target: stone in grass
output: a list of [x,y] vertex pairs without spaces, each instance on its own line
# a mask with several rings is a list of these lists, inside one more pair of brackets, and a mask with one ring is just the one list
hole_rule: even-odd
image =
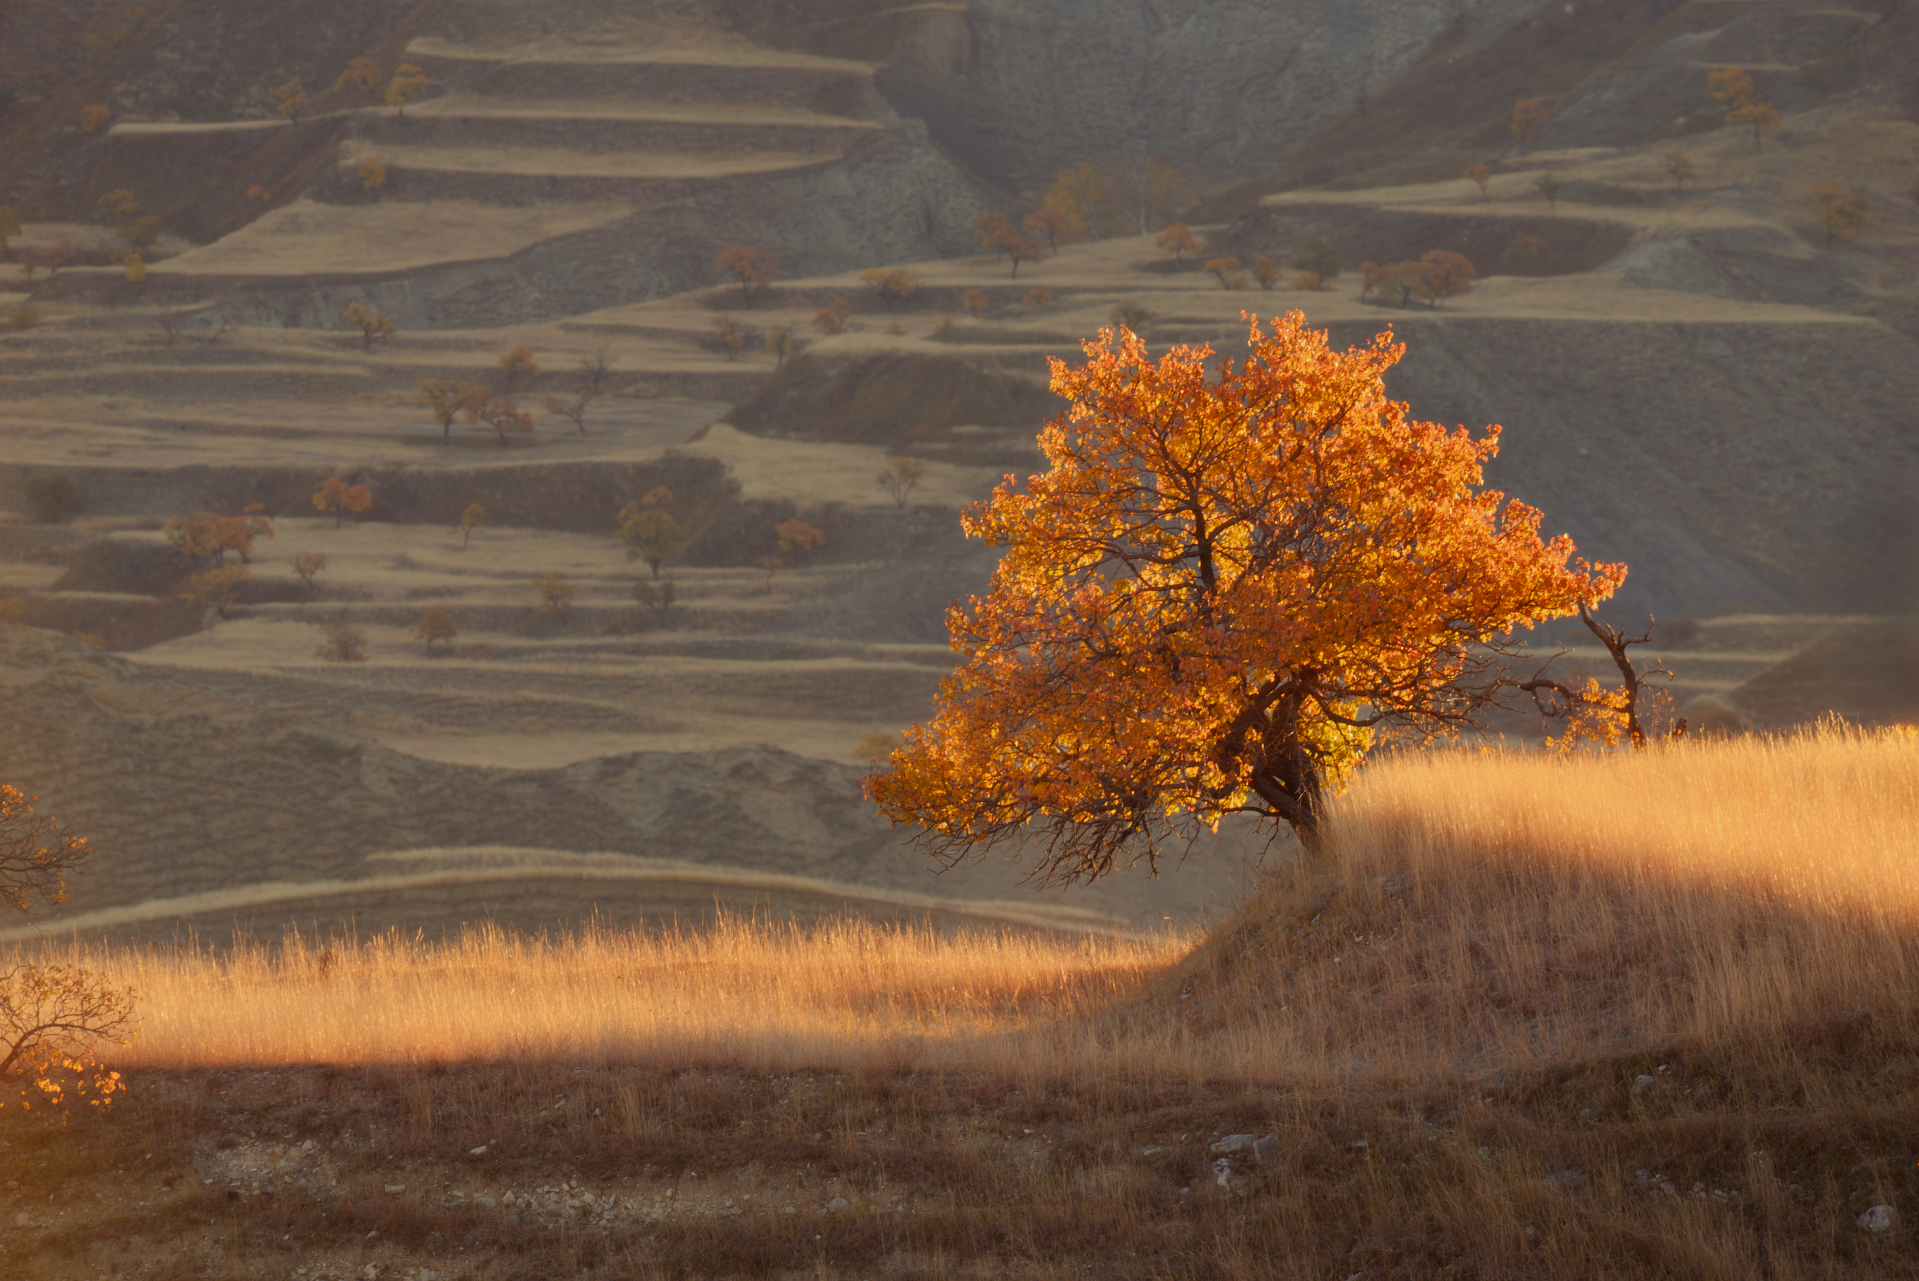
[[1860,1227],[1868,1231],[1876,1233],[1886,1232],[1896,1226],[1898,1221],[1897,1211],[1891,1205],[1879,1204],[1871,1207],[1858,1216],[1857,1222]]
[[1636,1077],[1630,1089],[1631,1095],[1638,1097],[1657,1084],[1657,1079],[1650,1075],[1641,1074]]
[[1269,1164],[1276,1160],[1278,1155],[1277,1135],[1256,1136],[1249,1133],[1242,1133],[1227,1136],[1211,1144],[1209,1150],[1214,1156],[1226,1157],[1242,1152],[1251,1152],[1258,1163]]
[[824,1207],[826,1214],[831,1215],[843,1214],[851,1209],[850,1201],[841,1196],[835,1196]]

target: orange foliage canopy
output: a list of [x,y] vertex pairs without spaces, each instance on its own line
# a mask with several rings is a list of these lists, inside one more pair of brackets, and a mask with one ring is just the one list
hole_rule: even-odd
[[1482,487],[1482,464],[1496,453],[1499,427],[1479,437],[1413,419],[1383,392],[1382,375],[1404,352],[1388,333],[1340,353],[1296,311],[1264,330],[1252,315],[1248,357],[1214,361],[1211,348],[1176,347],[1155,363],[1132,331],[1104,329],[1080,367],[1053,360],[1051,389],[1072,403],[1040,437],[1051,469],[1019,486],[1012,477],[962,519],[967,533],[1006,548],[987,596],[953,608],[947,620],[963,664],[944,682],[933,721],[911,727],[887,770],[868,777],[868,793],[892,822],[922,824],[921,845],[948,862],[1004,841],[1042,843],[1041,880],[1089,879],[1142,856],[1154,863],[1165,838],[1238,812],[1289,823],[1309,847],[1317,845],[1323,794],[1360,760],[1378,727],[1433,732],[1464,725],[1511,689],[1500,664],[1507,632],[1611,596],[1626,568],[1573,562],[1569,538],[1540,539],[1540,512]]

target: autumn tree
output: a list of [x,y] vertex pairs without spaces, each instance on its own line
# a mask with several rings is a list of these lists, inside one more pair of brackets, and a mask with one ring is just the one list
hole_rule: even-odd
[[540,613],[563,619],[576,593],[573,583],[563,577],[549,574],[536,576],[528,580],[541,598]]
[[397,116],[403,120],[405,106],[417,99],[430,84],[429,78],[419,66],[412,64],[400,64],[388,84],[384,94],[387,105],[395,106]]
[[314,656],[325,661],[340,662],[367,662],[367,641],[364,633],[342,621],[323,627],[323,639],[314,652]]
[[584,419],[597,394],[585,386],[577,386],[569,395],[545,395],[541,403],[548,412],[573,421],[580,435],[585,436]]
[[1044,204],[1026,216],[1022,225],[1027,232],[1045,241],[1050,252],[1057,253],[1061,244],[1070,240],[1073,235],[1073,222],[1062,209],[1052,204]]
[[447,612],[437,609],[427,609],[422,615],[414,630],[415,636],[424,641],[429,655],[433,652],[432,646],[437,642],[450,643],[458,635],[453,621]]
[[1557,177],[1550,173],[1543,173],[1535,177],[1534,184],[1535,189],[1548,199],[1550,207],[1556,210],[1556,199],[1563,185]]
[[175,517],[166,522],[162,529],[163,536],[196,563],[208,562],[217,567],[224,564],[226,552],[231,551],[239,555],[243,563],[250,563],[250,556],[258,537],[274,538],[275,531],[263,504],[251,504],[239,516],[220,516],[203,511],[191,518]]
[[1054,208],[1066,219],[1072,240],[1100,240],[1110,234],[1117,207],[1106,179],[1095,165],[1087,164],[1061,172],[1043,199],[1042,206]]
[[383,310],[357,302],[347,305],[340,318],[362,331],[363,351],[369,349],[376,340],[389,337],[398,329]]
[[1136,332],[1153,318],[1155,314],[1136,301],[1128,299],[1114,306],[1109,312],[1109,321],[1114,327]]
[[1221,288],[1232,288],[1230,277],[1236,275],[1241,265],[1238,257],[1223,257],[1206,260],[1202,270],[1216,279]]
[[795,344],[792,324],[782,324],[767,327],[764,342],[767,352],[776,356],[776,369],[783,367],[784,357],[793,352]]
[[988,297],[984,291],[977,289],[967,289],[962,296],[962,308],[970,316],[978,317],[984,315],[990,305]]
[[504,391],[510,395],[517,382],[524,378],[536,377],[543,371],[535,360],[533,351],[525,345],[517,345],[498,357],[497,364],[502,372]]
[[1011,264],[1011,276],[1016,278],[1021,262],[1039,262],[1047,256],[1046,246],[1042,242],[1014,229],[1002,242],[1001,247]]
[[105,104],[94,104],[82,109],[80,126],[84,132],[92,133],[100,130],[112,118],[113,112]]
[[1526,146],[1540,137],[1549,119],[1548,109],[1543,99],[1528,99],[1515,102],[1511,123],[1511,134],[1518,142],[1522,155]]
[[475,502],[470,504],[463,510],[459,523],[462,534],[462,551],[469,547],[472,531],[485,525],[486,509],[480,504]]
[[1540,539],[1540,512],[1482,487],[1482,466],[1497,452],[1498,427],[1481,436],[1414,420],[1384,393],[1383,375],[1404,353],[1388,334],[1341,353],[1294,312],[1264,330],[1253,320],[1247,357],[1238,362],[1184,345],[1154,363],[1136,335],[1108,330],[1085,346],[1085,365],[1052,360],[1052,390],[1071,404],[1040,437],[1050,469],[1021,483],[1011,479],[962,518],[966,532],[1004,550],[986,595],[951,609],[948,626],[963,663],[944,681],[932,722],[911,727],[886,770],[868,776],[867,791],[893,823],[919,825],[921,845],[948,864],[997,845],[1037,843],[1041,880],[1092,878],[1141,857],[1155,865],[1168,843],[1239,812],[1291,827],[1310,851],[1320,847],[1326,793],[1342,784],[1382,730],[1433,734],[1471,725],[1512,690],[1502,666],[1509,632],[1607,598],[1624,578],[1623,566],[1573,563],[1569,538]]
[[657,620],[663,623],[668,617],[677,595],[674,581],[670,578],[662,582],[640,580],[634,584],[634,597],[637,604],[653,611]]
[[336,80],[334,90],[350,90],[363,93],[370,92],[378,87],[385,74],[379,62],[370,56],[359,56],[354,58]]
[[733,361],[740,351],[744,349],[748,341],[748,333],[745,327],[732,317],[723,315],[715,318],[712,324],[714,339],[724,352],[729,363]]
[[871,268],[861,272],[861,279],[868,289],[889,311],[909,303],[917,291],[917,274],[905,269]]
[[1730,113],[1749,102],[1753,92],[1753,85],[1749,75],[1742,69],[1734,67],[1708,71],[1707,84],[1709,94]]
[[750,308],[755,300],[779,274],[779,269],[770,254],[763,250],[745,245],[735,245],[722,250],[715,260],[716,264],[733,273],[737,279],[742,301]]
[[1042,288],[1031,288],[1022,296],[1021,305],[1029,310],[1035,310],[1049,306],[1054,302],[1054,296],[1050,291]]
[[643,559],[648,563],[654,579],[658,579],[661,563],[680,552],[687,540],[686,533],[666,508],[673,500],[673,493],[666,486],[657,486],[637,502],[628,504],[617,514],[621,524],[616,537],[627,546],[628,559]]
[[385,185],[388,179],[388,171],[382,162],[375,155],[367,155],[360,158],[356,167],[356,173],[360,181],[362,190],[374,190]]
[[1684,183],[1690,180],[1695,180],[1697,176],[1689,157],[1682,153],[1671,152],[1662,154],[1660,161],[1662,167],[1675,184],[1676,191],[1683,195]]
[[910,458],[896,457],[888,460],[888,464],[877,472],[877,483],[891,495],[897,507],[903,510],[912,490],[918,486],[925,474],[923,465]]
[[824,544],[826,535],[818,529],[796,518],[778,523],[774,531],[777,542],[778,553],[757,558],[755,562],[765,570],[767,575],[766,588],[770,591],[773,574],[778,568],[791,563]]
[[315,593],[316,589],[315,577],[327,566],[327,558],[324,554],[304,553],[291,562],[293,571],[305,584],[309,597]]
[[1184,222],[1176,222],[1165,228],[1155,237],[1155,245],[1163,256],[1171,257],[1176,264],[1182,263],[1188,254],[1197,254],[1200,248],[1196,236]]
[[1835,236],[1849,240],[1853,239],[1859,230],[1875,223],[1870,212],[1871,201],[1864,194],[1844,188],[1833,182],[1821,182],[1813,191],[1809,201],[1813,214],[1825,228],[1828,247],[1832,246]]
[[[1648,679],[1672,680],[1673,674],[1662,666],[1641,669],[1630,656],[1630,647],[1652,642],[1652,627],[1636,637],[1611,624],[1594,618],[1588,605],[1582,602],[1577,612],[1582,623],[1599,640],[1620,673],[1621,683],[1617,689],[1606,689],[1596,678],[1588,677],[1582,685],[1572,687],[1544,675],[1551,663],[1567,652],[1564,646],[1528,680],[1516,686],[1532,696],[1544,722],[1561,726],[1559,735],[1547,734],[1547,745],[1565,753],[1586,744],[1609,748],[1626,742],[1639,752],[1650,746],[1645,724],[1649,702],[1671,703],[1665,687],[1648,685]],[[1686,725],[1683,717],[1672,726],[1671,737],[1683,737]]]
[[835,299],[818,310],[809,323],[826,335],[836,335],[845,331],[848,318],[851,312],[850,305],[843,299]]
[[1763,133],[1781,131],[1782,125],[1778,111],[1773,105],[1761,103],[1749,103],[1731,112],[1727,118],[1727,124],[1751,128],[1756,149],[1760,149]]
[[339,477],[331,477],[311,496],[313,504],[318,513],[335,515],[335,529],[339,528],[345,514],[359,514],[369,509],[372,502],[369,487],[363,484],[353,484]]
[[1017,234],[1017,230],[1003,212],[989,211],[978,216],[971,226],[984,248],[994,253],[997,258],[1004,255],[1004,241],[1008,236]]
[[1336,278],[1341,272],[1343,265],[1343,254],[1338,245],[1328,239],[1322,237],[1310,240],[1292,257],[1291,264],[1294,268],[1311,274],[1314,279],[1313,289],[1322,288],[1325,281]]
[[459,381],[435,379],[421,379],[415,384],[419,394],[414,403],[430,410],[443,432],[443,444],[450,444],[450,430],[454,421],[484,389]]
[[1247,268],[1249,274],[1262,291],[1271,290],[1281,277],[1281,270],[1269,255],[1259,255],[1254,258]]
[[1432,250],[1423,255],[1419,261],[1421,272],[1415,295],[1429,301],[1429,305],[1435,307],[1446,298],[1471,292],[1476,273],[1471,261],[1457,252],[1445,250]]
[[1148,234],[1168,215],[1175,194],[1189,179],[1178,168],[1154,156],[1143,157],[1129,153],[1118,165],[1116,174],[1131,190],[1131,208],[1126,211],[1141,236]]
[[532,432],[534,428],[532,415],[522,410],[515,401],[481,387],[464,405],[463,410],[468,422],[474,424],[484,423],[496,431],[498,442],[503,448],[509,444],[509,435]]
[[1492,173],[1491,166],[1483,162],[1479,162],[1469,166],[1464,171],[1464,176],[1476,184],[1481,192],[1483,200],[1489,200],[1489,184]]
[[296,78],[270,89],[269,96],[276,112],[290,123],[297,124],[309,103],[309,98],[300,80]]
[[[104,1109],[125,1088],[118,1073],[106,1068],[97,1058],[104,1045],[129,1045],[132,1035],[133,993],[114,987],[98,974],[73,964],[15,963],[0,969],[0,1111],[15,1107],[26,1113],[38,1108],[58,1123],[68,1105],[81,1102]],[[0,785],[0,901],[23,919],[30,920],[36,902],[52,907],[65,900],[65,877],[85,864],[91,854],[89,843],[52,816],[36,816],[32,799],[9,785]]]
[[176,593],[177,597],[190,605],[202,608],[213,608],[221,619],[229,618],[228,610],[238,599],[241,593],[253,580],[252,572],[243,565],[224,565],[192,575]]

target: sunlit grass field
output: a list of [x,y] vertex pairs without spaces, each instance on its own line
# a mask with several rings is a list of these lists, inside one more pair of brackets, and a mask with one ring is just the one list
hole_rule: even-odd
[[141,1035],[121,1057],[127,1068],[542,1059],[659,1064],[709,1063],[761,1071],[890,1065],[917,1070],[983,1070],[1023,1079],[1074,1078],[1089,1072],[1241,1082],[1428,1078],[1561,1062],[1679,1039],[1711,1041],[1907,1003],[1919,973],[1919,738],[1833,726],[1788,737],[1743,739],[1608,756],[1443,750],[1379,758],[1336,803],[1330,856],[1323,865],[1291,864],[1211,938],[1175,936],[1136,941],[1013,932],[947,934],[846,921],[817,928],[733,918],[712,931],[521,937],[485,928],[448,942],[403,937],[295,942],[280,950],[189,953],[78,948],[72,958],[137,990]]

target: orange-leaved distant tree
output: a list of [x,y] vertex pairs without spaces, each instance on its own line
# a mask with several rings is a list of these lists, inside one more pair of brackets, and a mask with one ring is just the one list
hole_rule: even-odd
[[770,254],[763,250],[745,245],[734,245],[722,250],[715,259],[716,264],[734,274],[737,279],[742,301],[749,307],[779,274],[779,268]]
[[370,349],[375,340],[389,337],[397,331],[397,327],[385,313],[383,309],[356,302],[348,305],[343,312],[341,319],[361,330],[363,349]]
[[1709,71],[1707,78],[1708,91],[1713,98],[1724,106],[1729,113],[1746,104],[1751,98],[1753,87],[1749,74],[1740,68],[1732,67]]
[[867,778],[868,793],[894,823],[919,825],[922,846],[948,863],[1005,842],[1038,844],[1042,880],[1092,878],[1140,857],[1155,863],[1167,842],[1237,813],[1291,826],[1310,851],[1320,846],[1326,793],[1351,773],[1381,729],[1440,733],[1467,726],[1515,692],[1502,663],[1510,632],[1608,598],[1625,576],[1624,566],[1575,563],[1570,539],[1539,537],[1540,512],[1482,487],[1482,465],[1497,452],[1498,427],[1481,436],[1414,419],[1384,392],[1383,374],[1404,353],[1389,334],[1340,353],[1296,311],[1264,329],[1251,316],[1250,353],[1237,363],[1203,347],[1177,346],[1156,363],[1133,334],[1104,330],[1077,366],[1053,359],[1051,389],[1071,403],[1040,437],[1050,469],[1021,483],[1012,478],[962,518],[967,533],[1005,549],[986,596],[952,608],[947,621],[962,663],[943,683],[933,721],[909,729],[886,769]]
[[195,562],[210,562],[216,566],[223,564],[226,552],[233,551],[246,563],[250,563],[250,555],[258,537],[274,538],[275,531],[263,504],[251,504],[238,516],[219,516],[203,511],[190,518],[174,517],[162,527],[163,536]]
[[746,347],[749,337],[746,327],[730,316],[722,315],[713,319],[712,328],[714,339],[726,355],[727,360],[731,362]]
[[327,558],[324,554],[304,553],[296,558],[292,564],[293,571],[304,583],[310,597],[316,590],[315,577],[326,567]]
[[369,92],[378,87],[385,74],[384,70],[377,60],[369,56],[354,57],[337,79],[334,86],[335,90],[355,90],[361,92]]
[[909,303],[917,291],[917,274],[910,270],[898,268],[871,268],[861,272],[861,279],[871,293],[878,298],[889,311]]
[[415,627],[415,636],[424,641],[429,655],[435,642],[449,643],[458,635],[453,621],[447,612],[437,609],[427,609]]
[[1781,131],[1782,125],[1778,111],[1773,105],[1762,103],[1748,103],[1732,111],[1727,118],[1727,124],[1751,128],[1756,149],[1760,148],[1763,134]]
[[308,105],[310,100],[299,79],[295,78],[271,89],[268,94],[277,113],[291,123],[296,124]]
[[[103,977],[78,965],[15,963],[0,971],[0,1111],[15,1107],[30,1113],[38,1107],[57,1124],[64,1122],[65,1107],[78,1101],[105,1108],[125,1086],[97,1057],[103,1044],[129,1045],[132,1037],[132,992],[112,987]],[[85,863],[92,853],[87,841],[50,816],[36,816],[32,799],[9,785],[0,785],[0,901],[23,918],[30,918],[36,899],[50,906],[65,900],[65,876]]]
[[1327,238],[1320,237],[1309,240],[1291,259],[1291,265],[1298,270],[1308,273],[1314,278],[1312,288],[1316,290],[1323,288],[1324,282],[1339,277],[1343,267],[1343,253],[1339,246]]
[[1446,298],[1470,293],[1477,274],[1470,260],[1457,252],[1445,250],[1432,250],[1423,255],[1419,261],[1422,271],[1421,285],[1417,293],[1435,307]]
[[1490,165],[1482,162],[1469,165],[1464,171],[1464,176],[1476,184],[1482,194],[1482,199],[1489,200],[1489,184],[1492,173]]
[[96,132],[108,123],[114,113],[105,104],[95,104],[84,107],[81,113],[81,127],[83,131],[90,133]]
[[809,323],[826,335],[836,335],[844,332],[851,309],[849,304],[843,299],[834,299],[825,306],[818,309]]
[[1515,103],[1511,123],[1511,134],[1518,141],[1522,154],[1526,145],[1538,139],[1549,120],[1549,112],[1543,99],[1525,99]]
[[1829,181],[1817,184],[1810,196],[1810,207],[1826,231],[1827,245],[1832,245],[1835,236],[1852,240],[1860,229],[1873,225],[1874,221],[1870,213],[1871,200],[1863,194]]
[[1676,190],[1683,195],[1684,183],[1697,177],[1695,170],[1689,157],[1683,153],[1669,152],[1662,155],[1659,162],[1674,182]]
[[541,368],[534,358],[534,353],[529,346],[517,345],[498,357],[497,365],[502,370],[504,391],[510,394],[520,379],[535,377],[542,373]]
[[562,576],[549,574],[536,576],[527,581],[535,588],[541,599],[540,612],[546,615],[563,618],[576,593],[574,585]]
[[430,84],[429,78],[419,66],[412,64],[401,64],[397,68],[385,91],[385,103],[396,107],[396,115],[403,120],[405,106],[419,97]]
[[465,404],[464,413],[469,423],[484,423],[496,431],[499,444],[503,447],[508,446],[510,434],[533,432],[534,428],[532,415],[520,409],[515,401],[481,387]]
[[1203,267],[1204,272],[1213,276],[1222,288],[1232,288],[1237,279],[1243,288],[1244,280],[1236,275],[1241,267],[1240,259],[1231,256],[1205,260]]
[[335,515],[335,529],[339,527],[346,513],[359,514],[369,509],[372,502],[369,487],[364,484],[353,484],[340,477],[330,477],[311,497],[317,512]]
[[373,190],[385,185],[388,179],[388,172],[383,163],[375,155],[366,155],[359,160],[355,169],[363,190]]
[[778,553],[759,557],[755,561],[767,574],[766,588],[770,591],[773,575],[777,569],[824,545],[826,538],[824,532],[795,518],[778,523],[774,531],[777,541]]
[[1101,239],[1111,234],[1120,212],[1105,176],[1093,164],[1085,164],[1075,168],[1061,171],[1044,198],[1043,205],[1056,209],[1067,219],[1072,240]]
[[224,565],[192,575],[176,593],[177,597],[191,605],[213,608],[221,619],[228,618],[228,609],[237,601],[242,590],[254,580],[251,571],[243,565]]
[[650,566],[653,578],[657,579],[663,562],[675,555],[684,547],[687,537],[684,530],[666,508],[674,500],[671,490],[664,486],[656,486],[637,502],[627,504],[618,514],[621,525],[615,537],[627,545],[628,559],[644,559]]
[[485,525],[486,511],[483,505],[475,502],[469,504],[462,513],[459,524],[463,536],[462,551],[469,547],[472,531]]
[[1052,204],[1043,204],[1023,219],[1023,226],[1027,232],[1044,240],[1051,252],[1057,253],[1060,244],[1073,238],[1074,228],[1071,218],[1059,206]]
[[1199,245],[1196,237],[1185,222],[1176,222],[1159,232],[1155,239],[1155,245],[1163,255],[1172,257],[1176,263],[1183,262],[1186,255],[1199,253]]
[[443,444],[450,443],[450,429],[453,422],[484,389],[471,384],[453,380],[423,379],[415,383],[419,394],[415,403],[430,410],[443,432]]

